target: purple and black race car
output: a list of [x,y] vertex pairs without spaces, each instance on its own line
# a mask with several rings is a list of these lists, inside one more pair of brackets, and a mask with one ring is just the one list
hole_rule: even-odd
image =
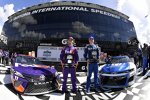
[[59,76],[59,75],[54,67],[47,66],[42,64],[37,58],[25,55],[18,55],[15,59],[13,65],[11,69],[11,79],[14,87],[19,93],[27,95],[38,95],[48,93],[56,90],[60,87],[58,82]]

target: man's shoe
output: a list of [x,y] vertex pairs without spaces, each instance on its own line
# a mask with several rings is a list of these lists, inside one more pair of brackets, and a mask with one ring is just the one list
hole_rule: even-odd
[[86,93],[89,94],[91,93],[89,88],[88,90],[87,88]]

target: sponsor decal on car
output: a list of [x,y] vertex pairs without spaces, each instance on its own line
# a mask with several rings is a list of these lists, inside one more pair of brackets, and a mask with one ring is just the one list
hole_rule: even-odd
[[48,82],[35,82],[34,85],[40,85],[51,84],[53,82],[50,81]]

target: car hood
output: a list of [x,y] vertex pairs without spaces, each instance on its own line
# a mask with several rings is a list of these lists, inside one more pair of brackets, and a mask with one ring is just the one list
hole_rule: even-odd
[[129,62],[127,63],[122,63],[110,64],[106,64],[102,66],[100,67],[102,67],[101,70],[102,72],[111,73],[121,72],[126,71],[135,67],[130,65],[134,65],[133,64]]
[[20,66],[15,66],[13,67],[14,71],[17,71],[21,73],[22,74],[35,75],[49,75],[53,73],[53,75],[56,71],[55,68],[50,67],[43,65],[29,65],[23,66],[25,65],[18,65]]

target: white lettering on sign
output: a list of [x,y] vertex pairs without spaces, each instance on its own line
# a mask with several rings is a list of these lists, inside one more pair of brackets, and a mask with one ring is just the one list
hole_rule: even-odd
[[12,19],[9,20],[12,21],[13,21],[23,17],[31,15],[45,12],[58,11],[64,11],[62,10],[66,11],[69,10],[67,11],[72,11],[70,10],[75,11],[80,11],[89,12],[102,14],[108,16],[110,16],[114,18],[120,19],[120,16],[117,15],[107,11],[105,11],[98,9],[84,7],[72,6],[59,6],[55,7],[51,7],[38,9],[28,12],[22,14],[17,16]]
[[104,11],[96,9],[91,9],[91,12],[97,13],[109,16],[119,19],[120,19],[120,16],[113,14],[109,12]]
[[31,15],[31,12],[28,12],[24,13],[18,16],[14,17],[13,21],[14,20],[16,20],[23,17]]
[[63,39],[62,42],[62,44],[66,45],[67,43],[67,39]]

